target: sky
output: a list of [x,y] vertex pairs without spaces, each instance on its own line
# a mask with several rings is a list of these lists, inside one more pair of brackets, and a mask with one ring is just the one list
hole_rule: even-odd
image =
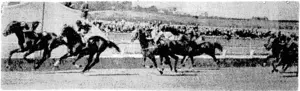
[[133,1],[133,6],[139,5],[143,7],[148,7],[153,5],[159,8],[162,8],[177,7],[178,11],[194,15],[199,15],[200,13],[207,12],[209,16],[218,16],[232,18],[251,18],[254,16],[263,17],[265,16],[269,18],[269,20],[299,20],[299,2],[295,1],[276,1],[278,2],[272,1],[257,1],[237,2],[238,1],[230,2],[182,2],[178,1],[174,2],[170,1],[165,2],[153,1]]

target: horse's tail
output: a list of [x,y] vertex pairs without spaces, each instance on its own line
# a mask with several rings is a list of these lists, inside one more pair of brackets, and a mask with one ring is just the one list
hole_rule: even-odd
[[223,51],[223,48],[221,44],[217,42],[214,43],[215,48],[220,49],[218,50]]
[[120,52],[120,48],[113,42],[112,41],[108,41],[108,47],[111,48],[113,47],[114,48],[119,52]]

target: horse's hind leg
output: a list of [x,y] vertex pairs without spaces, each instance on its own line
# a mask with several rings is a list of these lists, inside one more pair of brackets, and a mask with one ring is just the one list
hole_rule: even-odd
[[34,68],[34,70],[38,69],[42,64],[42,63],[48,59],[48,57],[49,59],[51,55],[51,51],[45,50],[44,49],[43,57],[39,62],[35,63]]
[[95,54],[96,53],[90,53],[89,55],[88,62],[85,67],[82,71],[82,73],[83,73],[89,69],[89,67],[93,60],[93,58]]
[[99,63],[100,59],[100,54],[106,49],[102,49],[96,53],[96,57],[93,63],[88,66],[87,70],[90,70],[92,67],[98,63]]
[[[161,73],[159,74],[163,74],[163,70],[159,68],[158,67],[156,60],[154,55],[149,55],[151,56],[148,56],[153,63],[155,68]],[[160,58],[162,59],[162,55]],[[160,59],[160,61],[161,61],[161,60]]]
[[220,69],[220,62],[216,57],[214,54],[209,54],[213,59],[216,63],[217,65],[217,69]]

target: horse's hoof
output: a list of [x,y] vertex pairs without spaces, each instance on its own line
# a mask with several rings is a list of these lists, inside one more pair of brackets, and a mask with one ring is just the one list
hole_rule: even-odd
[[173,71],[176,73],[179,71],[175,70]]
[[164,61],[164,64],[170,64],[170,61]]
[[145,68],[150,68],[150,66],[148,66],[144,65]]
[[216,70],[220,70],[220,67],[217,67]]
[[192,67],[196,67],[196,65],[192,65]]
[[84,70],[80,73],[83,74],[88,70]]
[[163,71],[162,70],[159,71],[160,73],[161,76],[163,73]]
[[81,68],[83,66],[81,65],[75,65],[77,64],[73,65],[77,68]]
[[161,71],[164,71],[164,68],[162,68]]
[[52,69],[52,71],[60,70],[59,69],[59,67],[58,66],[54,66]]
[[36,71],[36,69],[34,68],[32,68],[31,71]]
[[151,66],[150,64],[149,68],[153,68],[152,64]]
[[182,64],[182,67],[185,67],[185,64]]

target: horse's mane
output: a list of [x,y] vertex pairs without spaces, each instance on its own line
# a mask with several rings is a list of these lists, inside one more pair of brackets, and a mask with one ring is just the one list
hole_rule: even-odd
[[62,31],[67,33],[67,35],[72,35],[72,37],[77,38],[81,39],[80,38],[80,36],[73,27],[74,26],[65,25],[63,29],[64,30]]
[[77,32],[76,31],[73,26],[65,25],[63,29],[63,31],[73,32]]

